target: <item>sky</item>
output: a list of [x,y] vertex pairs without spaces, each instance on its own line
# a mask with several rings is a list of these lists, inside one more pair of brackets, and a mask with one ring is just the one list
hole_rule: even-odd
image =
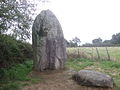
[[63,30],[64,36],[67,40],[71,40],[73,38],[77,36],[79,38],[80,38],[82,44],[87,43],[91,43],[93,39],[99,38],[100,36],[103,40],[107,40],[111,39],[112,35],[120,32],[120,0],[49,0],[49,3],[43,3],[42,5],[38,5],[36,12],[39,14],[41,10],[49,9],[55,14],[59,21],[61,25]]

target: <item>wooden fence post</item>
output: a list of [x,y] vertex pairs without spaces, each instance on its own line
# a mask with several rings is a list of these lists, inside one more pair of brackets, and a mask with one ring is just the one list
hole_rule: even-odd
[[96,46],[96,50],[98,57],[99,60],[100,58],[99,52],[97,47]]
[[110,60],[110,56],[107,48],[106,46],[107,57],[108,55],[108,60]]
[[80,54],[79,49],[78,47],[78,58],[80,58]]
[[93,59],[93,46],[92,48],[92,61]]

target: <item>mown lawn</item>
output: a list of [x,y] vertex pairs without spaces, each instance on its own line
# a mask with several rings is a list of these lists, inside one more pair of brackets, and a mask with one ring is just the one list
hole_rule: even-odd
[[102,72],[111,76],[114,80],[117,87],[117,90],[120,90],[120,62],[118,61],[114,62],[116,61],[110,61],[98,60],[100,61],[96,60],[98,61],[86,59],[70,59],[72,60],[68,60],[66,64],[67,67],[73,70],[80,71],[78,70],[84,69],[98,71]]

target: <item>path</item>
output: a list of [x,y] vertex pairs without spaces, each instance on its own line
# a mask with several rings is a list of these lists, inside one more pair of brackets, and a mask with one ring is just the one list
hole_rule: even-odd
[[59,71],[48,71],[40,73],[41,72],[32,72],[31,76],[33,77],[37,77],[37,78],[41,77],[42,79],[42,81],[40,83],[31,85],[32,86],[27,86],[22,89],[23,90],[115,90],[113,89],[103,89],[101,88],[97,89],[99,88],[94,88],[82,86],[79,85],[71,79],[72,71],[70,70],[63,70]]

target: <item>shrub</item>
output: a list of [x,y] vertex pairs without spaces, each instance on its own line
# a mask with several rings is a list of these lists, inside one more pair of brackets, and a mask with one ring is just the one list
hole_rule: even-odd
[[20,61],[19,60],[23,59],[20,57],[22,57],[22,53],[21,55],[18,45],[17,47],[17,43],[15,39],[9,36],[4,35],[0,35],[0,67],[6,67],[12,64],[12,63],[16,63]]
[[31,44],[26,42],[17,41],[18,45],[19,48],[21,53],[22,53],[24,58],[31,59],[33,58],[33,50]]
[[8,67],[14,64],[19,63],[23,63],[24,61],[25,60],[32,57],[32,48],[30,44],[20,41],[19,41],[12,37],[7,35],[0,35],[0,68],[7,67]]

